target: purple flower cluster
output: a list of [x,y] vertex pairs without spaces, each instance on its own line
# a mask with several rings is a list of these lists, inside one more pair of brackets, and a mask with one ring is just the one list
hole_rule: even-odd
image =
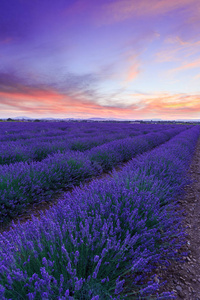
[[[124,299],[132,296],[137,298],[146,297],[156,293],[158,285],[151,281],[147,282],[149,272],[153,272],[157,263],[166,265],[171,258],[178,259],[176,250],[182,245],[184,236],[180,215],[177,209],[178,205],[174,199],[180,191],[187,179],[185,174],[192,156],[200,132],[199,127],[195,126],[190,129],[184,131],[160,146],[131,160],[120,172],[113,171],[111,179],[95,180],[83,189],[78,187],[71,193],[66,193],[60,201],[38,219],[34,218],[26,223],[13,225],[13,229],[2,234],[0,240],[0,293],[2,299]],[[171,292],[158,296],[158,299],[171,299]]]
[[174,128],[174,125],[161,125],[143,124],[139,125],[135,124],[124,124],[106,123],[94,123],[91,130],[91,125],[88,123],[47,123],[41,122],[40,124],[34,123],[15,123],[15,128],[11,127],[11,123],[2,123],[0,129],[0,139],[1,143],[0,148],[0,165],[21,162],[41,161],[49,155],[53,154],[59,151],[64,152],[71,150],[80,151],[82,152],[103,144],[109,142],[119,139],[123,139],[129,137],[134,137],[140,135],[166,130],[170,128]]
[[[144,131],[143,125],[140,129],[143,135],[115,140],[93,148],[85,152],[75,151],[56,152],[39,162],[32,161],[28,162],[22,162],[6,165],[0,165],[0,196],[1,200],[0,205],[0,222],[8,222],[25,210],[28,204],[33,203],[40,203],[41,201],[50,199],[54,193],[60,189],[70,187],[99,174],[103,171],[108,171],[118,164],[129,160],[135,156],[153,148],[168,140],[182,131],[186,130],[187,126],[180,126],[173,128],[161,125],[164,131],[160,132],[155,132],[155,124],[154,127],[147,129],[153,132]],[[84,131],[94,134],[98,127],[110,132],[110,139],[113,133],[110,129],[114,130],[116,125],[108,129],[101,124],[101,126],[88,130],[83,126]],[[126,124],[122,126],[126,134],[131,133],[130,124]],[[61,131],[69,129],[66,124]],[[38,147],[38,152],[42,149]],[[121,132],[118,130],[118,134]]]
[[55,191],[64,187],[69,187],[82,181],[99,173],[98,168],[91,165],[91,163],[84,154],[77,152],[68,152],[64,153],[58,153],[47,158],[40,162],[32,162],[31,164],[23,163],[19,163],[8,165],[0,166],[0,175],[1,179],[0,186],[1,209],[0,214],[0,222],[8,220],[20,213],[30,202],[40,202],[44,199],[50,198]]
[[101,146],[96,147],[87,152],[89,158],[92,162],[96,162],[106,171],[110,170],[116,165],[120,163],[125,162],[129,160],[135,156],[153,148],[165,142],[182,131],[187,129],[182,126],[178,128],[165,130],[165,131],[154,133],[149,133],[144,136],[138,136],[134,138],[128,138],[107,143]]
[[118,139],[125,138],[127,134],[111,133],[107,133],[107,135],[103,135],[100,131],[96,133],[96,135],[91,137],[87,132],[84,137],[80,137],[70,136],[66,133],[65,135],[52,137],[41,137],[22,140],[10,141],[2,142],[0,146],[0,163],[1,165],[19,162],[21,161],[30,163],[32,161],[41,161],[49,155],[53,154],[60,151],[62,153],[70,150],[83,152],[87,150],[110,141]]

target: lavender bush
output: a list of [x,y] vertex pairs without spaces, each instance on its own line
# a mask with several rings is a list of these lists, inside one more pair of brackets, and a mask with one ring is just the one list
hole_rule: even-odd
[[83,152],[87,150],[110,141],[126,137],[118,134],[113,134],[105,136],[99,135],[91,138],[87,136],[85,137],[76,138],[72,137],[70,139],[67,135],[62,137],[39,138],[33,138],[22,142],[20,141],[2,142],[0,148],[0,163],[1,165],[19,162],[21,161],[23,162],[27,161],[29,163],[32,161],[41,161],[49,155],[58,152],[66,152],[70,150]]
[[45,122],[36,123],[26,122],[21,123],[17,122],[8,123],[10,122],[1,122],[0,127],[0,140],[1,142],[5,141],[30,140],[34,137],[37,138],[44,137],[54,137],[63,136],[74,137],[78,138],[79,137],[92,136],[96,136],[98,132],[101,132],[104,136],[111,133],[116,134],[116,133],[121,134],[128,136],[131,134],[134,136],[138,134],[138,132],[143,134],[145,132],[147,133],[153,131],[163,130],[167,128],[173,128],[178,125],[174,125],[142,124],[133,124],[123,123],[103,122],[99,123],[95,122],[91,124],[91,123],[80,122],[80,123],[74,122],[51,122],[53,123]]
[[40,162],[33,162],[29,165],[26,163],[18,163],[4,166],[0,166],[1,181],[0,182],[0,193],[1,201],[0,222],[5,222],[17,215],[30,203],[39,202],[50,199],[53,193],[64,187],[66,188],[78,184],[85,179],[99,174],[101,170],[96,166],[92,165],[85,155],[81,153],[66,152],[65,154],[58,153],[47,158]]
[[[122,124],[118,125],[111,123],[109,125],[95,123],[92,129],[88,127],[88,123],[82,124],[83,125],[78,124],[48,123],[50,127],[47,127],[47,123],[40,123],[40,125],[31,123],[27,123],[25,129],[23,124],[17,123],[15,125],[15,129],[11,128],[9,123],[4,123],[0,131],[0,138],[1,142],[0,147],[0,165],[22,162],[41,161],[49,155],[58,152],[65,152],[70,150],[83,152],[97,146],[119,139],[123,139],[129,137],[133,137],[146,134],[153,132],[168,131],[166,130],[174,129],[174,125],[162,125],[140,124],[139,126],[134,124]],[[185,129],[189,126],[181,126],[183,125],[175,127],[181,130]],[[1,138],[1,132],[4,134]]]
[[137,155],[149,150],[181,132],[186,128],[182,126],[167,131],[167,135],[165,132],[151,133],[145,135],[145,139],[141,136],[114,141],[94,148],[88,152],[70,151],[62,153],[59,152],[49,156],[40,162],[21,163],[21,162],[13,164],[0,166],[0,173],[1,177],[0,186],[0,209],[0,222],[8,222],[14,217],[23,212],[28,204],[50,199],[54,192],[64,187],[67,188],[73,185],[77,185],[85,180],[98,175],[103,171],[111,170],[115,166],[120,163],[127,161]]
[[92,162],[96,162],[104,169],[102,170],[108,171],[112,169],[117,164],[125,162],[129,160],[138,154],[142,153],[155,147],[165,142],[187,128],[181,127],[178,128],[169,130],[161,132],[145,134],[145,136],[138,136],[134,138],[129,138],[104,144],[104,145],[96,147],[87,152],[89,158]]
[[167,265],[170,258],[179,259],[176,250],[183,244],[183,231],[178,206],[174,199],[187,179],[185,175],[194,150],[199,133],[199,127],[194,127],[181,133],[159,147],[134,159],[120,172],[113,171],[111,178],[94,181],[84,188],[75,188],[74,193],[66,193],[62,199],[45,214],[41,213],[40,220],[33,217],[32,221],[22,224],[13,224],[13,229],[1,235],[0,244],[0,291],[1,299],[100,299],[146,299],[151,296],[158,299],[172,299],[171,292],[156,296],[158,284],[148,277],[149,272],[153,273],[156,263]]

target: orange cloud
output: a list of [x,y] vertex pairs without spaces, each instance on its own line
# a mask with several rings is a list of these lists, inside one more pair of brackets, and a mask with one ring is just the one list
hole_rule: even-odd
[[94,102],[88,101],[84,95],[80,98],[74,98],[70,96],[59,94],[52,90],[46,92],[42,91],[35,91],[30,95],[19,93],[10,93],[2,92],[0,93],[1,107],[1,111],[5,113],[12,112],[28,113],[41,115],[54,114],[58,116],[62,114],[68,117],[104,117],[108,118],[113,117],[117,118],[134,119],[157,118],[169,119],[184,118],[200,118],[200,95],[177,94],[161,93],[155,93],[154,95],[146,94],[131,94],[127,96],[132,103],[131,103],[125,107],[119,107],[119,105],[114,103],[111,105],[101,105]]
[[8,109],[13,112],[13,110],[18,111],[25,113],[35,113],[40,115],[49,113],[54,114],[66,114],[66,116],[72,115],[77,116],[87,117],[94,116],[115,117],[131,115],[132,111],[132,108],[122,109],[119,107],[102,105],[88,101],[84,95],[79,95],[79,98],[74,98],[70,96],[60,94],[50,90],[45,92],[37,90],[39,91],[34,91],[30,94],[16,93],[12,93],[0,92],[1,110],[2,112],[8,111]]
[[195,117],[200,117],[200,95],[191,95],[179,94],[175,94],[173,95],[162,95],[158,98],[155,98],[150,101],[148,105],[148,109],[157,111],[160,115],[164,116],[179,117],[184,117],[189,118],[194,116]]
[[140,99],[140,103],[142,104],[142,109],[140,110],[141,116],[146,115],[159,118],[168,119],[185,118],[187,119],[198,118],[200,119],[200,94],[195,95],[181,94],[158,93],[153,95],[137,94],[132,94],[133,99]]

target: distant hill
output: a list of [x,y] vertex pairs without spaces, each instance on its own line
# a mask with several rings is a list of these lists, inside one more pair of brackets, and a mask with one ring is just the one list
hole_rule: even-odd
[[[35,118],[24,116],[19,116],[17,117],[9,117],[13,120],[30,120],[32,121],[38,119],[36,120],[45,121],[68,121],[95,121],[99,122],[104,121],[128,121],[132,122],[134,121],[152,122],[150,121],[155,122],[200,122],[200,119],[184,119],[168,120],[164,120],[159,118],[145,119],[139,119],[141,120],[135,119],[129,119],[111,118],[94,117],[92,118],[55,118],[51,117],[47,118],[41,118],[37,117]],[[3,120],[7,120],[9,118],[0,118]]]

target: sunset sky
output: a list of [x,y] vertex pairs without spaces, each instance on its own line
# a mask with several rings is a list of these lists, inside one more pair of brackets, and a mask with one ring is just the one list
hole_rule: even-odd
[[200,0],[25,0],[0,0],[0,118],[23,116],[35,118],[89,118],[96,117],[130,119],[200,119]]

